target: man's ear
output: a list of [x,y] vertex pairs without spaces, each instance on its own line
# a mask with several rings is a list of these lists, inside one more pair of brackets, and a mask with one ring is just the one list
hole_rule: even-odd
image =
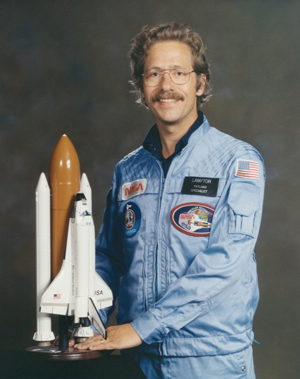
[[204,92],[205,91],[206,75],[202,73],[203,74],[199,74],[201,75],[197,77],[197,85],[198,89],[196,93],[197,96],[201,96]]
[[140,94],[141,92],[141,102],[148,110],[148,107],[146,103],[144,94],[141,90]]

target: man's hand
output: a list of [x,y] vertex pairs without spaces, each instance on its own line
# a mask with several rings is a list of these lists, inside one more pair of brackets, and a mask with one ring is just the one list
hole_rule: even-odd
[[122,349],[131,348],[143,344],[141,339],[129,322],[128,324],[113,326],[107,328],[107,339],[105,339],[100,335],[95,336],[90,338],[86,341],[75,345],[75,349],[104,350]]

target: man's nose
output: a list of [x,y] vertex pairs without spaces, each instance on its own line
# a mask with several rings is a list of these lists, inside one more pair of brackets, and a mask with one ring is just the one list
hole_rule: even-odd
[[161,84],[161,88],[165,89],[169,89],[169,88],[173,87],[173,83],[171,79],[170,74],[167,70],[166,72],[162,73],[161,81],[160,86]]

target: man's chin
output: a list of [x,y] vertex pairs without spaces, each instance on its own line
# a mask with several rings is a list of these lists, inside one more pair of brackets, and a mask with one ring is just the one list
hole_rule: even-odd
[[154,114],[156,119],[157,119],[164,123],[169,124],[175,123],[179,121],[180,119],[180,115],[178,111],[178,106],[169,106],[167,107],[161,107],[158,109],[156,109]]
[[160,123],[166,125],[177,125],[175,124],[180,123],[180,119],[177,117],[158,117],[157,120],[159,120]]

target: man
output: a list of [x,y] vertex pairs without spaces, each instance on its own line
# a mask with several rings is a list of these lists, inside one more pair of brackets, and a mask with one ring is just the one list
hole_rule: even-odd
[[[222,133],[211,127],[199,108],[208,99],[210,73],[201,38],[186,25],[172,23],[150,27],[144,27],[132,42],[131,57],[132,78],[141,102],[152,111],[155,122],[141,147],[124,158],[116,167],[112,187],[108,196],[103,225],[97,239],[97,271],[112,289],[119,302],[118,325],[107,329],[107,339],[97,336],[75,347],[95,349],[124,349],[135,358],[148,378],[255,378],[251,346],[253,341],[252,322],[259,298],[254,250],[261,218],[264,186],[264,170],[262,158],[252,146]],[[109,313],[104,309],[102,315],[106,323]]]

